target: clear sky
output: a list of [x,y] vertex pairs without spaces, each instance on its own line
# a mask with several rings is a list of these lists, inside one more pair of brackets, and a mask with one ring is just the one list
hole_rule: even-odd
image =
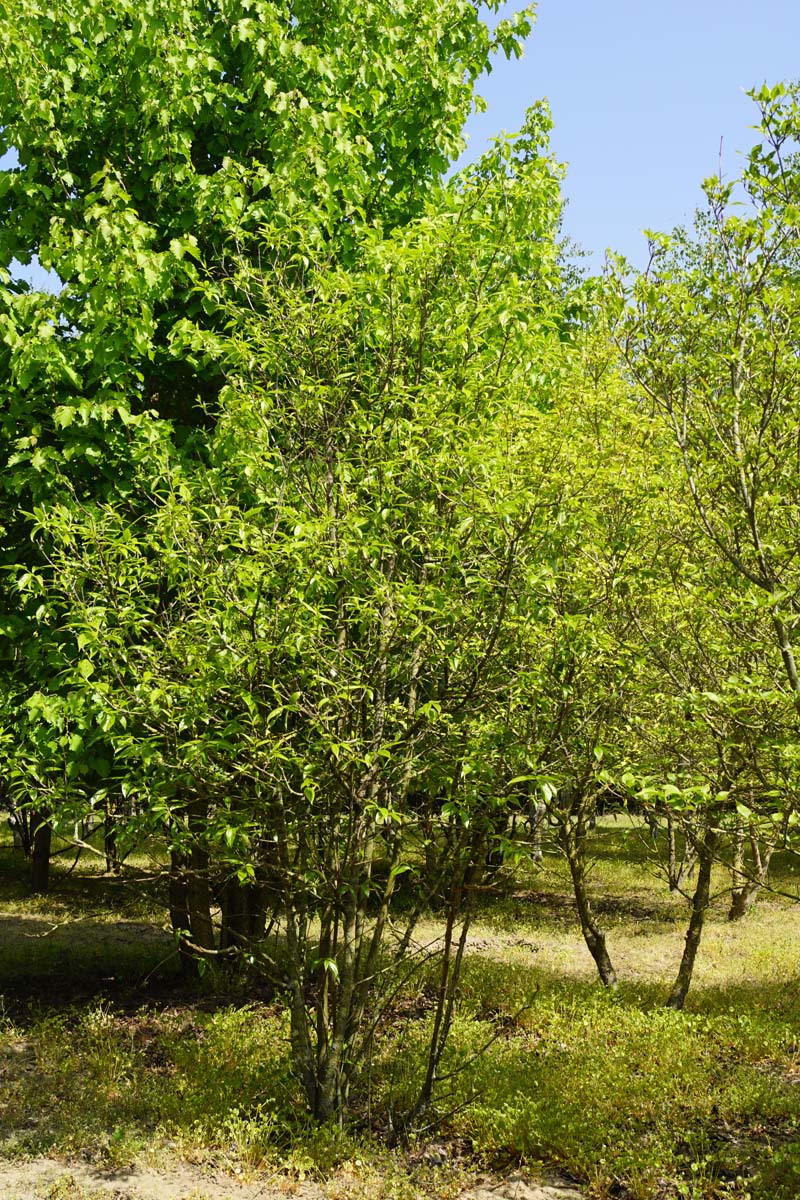
[[[666,230],[689,219],[702,200],[701,181],[718,170],[721,138],[723,173],[730,178],[738,173],[741,155],[755,140],[756,106],[743,94],[746,88],[800,77],[800,0],[574,0],[540,0],[537,21],[522,61],[500,61],[479,89],[489,104],[488,112],[470,120],[468,159],[478,154],[492,134],[519,128],[526,106],[541,97],[548,97],[555,122],[551,143],[558,157],[567,164],[565,232],[593,253],[591,266],[598,269],[607,246],[625,254],[638,266],[644,266],[647,254],[642,228]],[[506,4],[505,15],[523,6]]]
[[[598,270],[606,247],[625,253],[638,267],[645,264],[647,251],[642,228],[668,229],[689,219],[702,198],[700,182],[718,170],[721,138],[723,171],[728,177],[738,174],[740,151],[746,151],[754,140],[755,107],[744,94],[744,88],[800,77],[800,0],[603,0],[539,0],[538,19],[522,61],[499,60],[479,89],[489,103],[488,112],[470,120],[468,158],[478,154],[493,134],[520,128],[526,106],[543,96],[549,99],[555,123],[551,143],[558,157],[567,164],[565,232],[593,254],[590,265]],[[500,16],[524,5],[507,3]]]

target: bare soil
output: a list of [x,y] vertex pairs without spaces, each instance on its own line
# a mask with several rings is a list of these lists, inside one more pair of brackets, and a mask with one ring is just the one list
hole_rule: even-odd
[[[168,1170],[156,1170],[145,1167],[110,1170],[75,1161],[66,1164],[47,1157],[21,1162],[0,1162],[0,1195],[6,1200],[369,1200],[376,1190],[356,1174],[341,1170],[324,1185],[308,1181],[275,1176],[245,1181],[236,1180],[190,1164],[179,1164]],[[482,1178],[474,1181],[456,1194],[456,1200],[583,1200],[582,1194],[569,1185],[558,1181],[536,1182],[514,1173],[506,1178]],[[439,1195],[448,1200],[455,1195],[451,1186]],[[440,1200],[436,1195],[428,1192],[428,1200]]]

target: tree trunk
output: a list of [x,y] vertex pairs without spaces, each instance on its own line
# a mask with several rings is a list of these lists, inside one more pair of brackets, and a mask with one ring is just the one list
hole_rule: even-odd
[[698,872],[696,888],[692,900],[692,909],[686,936],[683,955],[676,979],[666,1005],[676,1010],[682,1010],[691,982],[697,953],[700,943],[707,909],[709,904],[711,876],[714,855],[718,841],[718,834],[707,826],[705,832],[697,842],[698,860]]
[[559,807],[555,813],[559,826],[559,840],[569,865],[578,914],[584,939],[598,970],[601,980],[606,987],[615,988],[618,981],[616,972],[607,949],[605,936],[594,916],[586,885],[586,859],[585,848],[587,827],[595,811],[595,802],[576,788],[568,787],[559,792]]
[[677,837],[674,818],[670,812],[667,817],[668,839],[668,882],[671,895],[675,898],[683,894],[682,889],[683,885],[691,876],[694,870],[697,858],[696,851],[691,847],[688,837],[685,836],[683,853],[679,855],[677,845]]
[[428,1111],[432,1102],[440,1064],[452,1025],[455,1002],[472,914],[471,897],[472,886],[478,881],[482,871],[480,856],[472,845],[468,860],[451,882],[445,932],[433,1025],[428,1043],[426,1073],[419,1093],[407,1121],[407,1128],[412,1128],[421,1116]]
[[542,838],[542,832],[545,823],[547,808],[544,800],[539,799],[529,802],[527,823],[530,834],[531,856],[534,861],[541,862],[543,857]]
[[104,823],[104,849],[106,872],[120,874],[121,866],[117,851],[117,833],[115,820],[113,812],[109,809],[105,812]]
[[755,904],[761,885],[754,881],[748,881],[734,891],[730,907],[727,916],[728,921],[733,922],[744,918]]
[[192,942],[197,951],[214,950],[217,946],[211,911],[211,892],[209,874],[209,856],[204,841],[207,827],[208,815],[208,804],[201,799],[194,799],[188,807],[188,823],[192,839],[188,869],[186,875],[188,916]]
[[189,931],[189,922],[187,884],[184,858],[179,851],[173,850],[171,856],[169,887],[169,909],[172,929],[177,941],[181,974],[187,976],[193,973],[195,965],[192,955],[186,944],[186,938]]
[[238,878],[232,877],[224,884],[221,895],[221,917],[220,950],[245,949],[262,936],[266,921],[266,911],[264,905],[263,887],[257,883],[241,883]]
[[750,825],[749,838],[753,866],[748,870],[745,860],[745,832],[741,822],[737,827],[732,868],[732,899],[728,914],[728,921],[739,920],[746,916],[756,902],[759,893],[766,881],[774,845],[768,843],[763,851],[758,838],[757,829]]
[[671,895],[674,897],[678,895],[679,886],[678,883],[678,864],[675,827],[674,820],[671,814],[667,817],[668,827],[668,881]]
[[49,886],[50,858],[52,835],[52,827],[48,815],[43,811],[36,811],[31,814],[31,826],[33,831],[31,859],[31,886],[34,893],[42,893],[47,891]]
[[571,873],[576,904],[584,940],[595,962],[602,982],[607,987],[616,988],[618,981],[616,972],[607,949],[605,935],[595,919],[586,887],[585,859],[582,849],[574,846],[565,849]]
[[207,852],[195,846],[191,853],[189,869],[186,876],[187,887],[186,891],[190,933],[194,946],[200,950],[214,950],[217,945],[211,912],[211,894],[209,882],[209,862]]

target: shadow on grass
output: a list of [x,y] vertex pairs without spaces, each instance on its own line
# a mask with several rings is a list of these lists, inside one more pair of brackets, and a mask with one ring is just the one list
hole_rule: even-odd
[[178,956],[173,938],[154,925],[136,921],[80,920],[19,915],[0,915],[0,989],[6,1009],[18,1010],[34,1006],[49,1008],[79,1003],[99,995],[109,996],[140,992],[143,999],[179,983]]
[[[550,886],[508,889],[499,887],[485,896],[479,910],[479,918],[499,928],[515,928],[521,925],[533,930],[544,925],[554,932],[574,931],[580,927],[574,895],[562,881],[548,881]],[[673,899],[664,884],[662,896],[643,885],[640,891],[612,895],[605,890],[600,879],[591,882],[590,892],[593,911],[604,922],[651,922],[655,930],[658,925],[671,927],[685,922],[687,909],[685,902]]]
[[21,906],[28,912],[42,911],[70,913],[77,917],[89,912],[102,910],[109,914],[125,911],[128,916],[135,914],[149,916],[163,911],[166,903],[166,886],[157,868],[151,869],[126,864],[118,875],[105,872],[104,860],[85,850],[78,853],[73,846],[57,851],[51,859],[49,891],[44,895],[32,894],[30,880],[30,863],[20,851],[5,844],[0,846],[0,905],[6,909],[16,910]]

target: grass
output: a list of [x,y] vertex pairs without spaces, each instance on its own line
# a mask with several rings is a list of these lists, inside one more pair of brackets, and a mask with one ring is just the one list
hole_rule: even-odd
[[[781,1191],[774,1178],[775,1154],[785,1152],[800,1134],[800,1093],[784,1069],[795,1053],[793,1035],[799,1014],[796,999],[781,992],[765,995],[762,1004],[739,1014],[727,998],[699,1014],[676,1014],[653,1004],[653,994],[629,988],[611,997],[587,985],[540,984],[529,1009],[516,1019],[493,1011],[498,996],[523,999],[527,985],[514,971],[506,983],[496,963],[491,970],[473,970],[445,1071],[454,1071],[445,1105],[454,1114],[444,1121],[454,1136],[465,1138],[490,1162],[518,1161],[562,1169],[588,1184],[594,1196],[614,1196],[622,1184],[626,1194],[638,1200],[667,1195],[796,1197],[796,1184]],[[410,1096],[422,1056],[419,1030],[398,1035],[404,1053],[388,1053],[387,1076],[399,1060],[405,1065],[400,1077],[395,1069],[390,1085],[396,1099],[406,1086]],[[498,1014],[504,1018],[504,1035],[481,1054],[480,1049],[496,1029]]]
[[[105,875],[103,859],[85,853],[76,865],[74,852],[56,849],[51,868],[51,890],[45,895],[31,895],[28,883],[29,869],[21,853],[13,849],[8,836],[0,840],[0,922],[3,944],[0,990],[8,1003],[33,999],[45,1004],[127,989],[148,980],[161,984],[177,977],[178,963],[174,941],[167,931],[163,889],[151,861],[143,856],[129,860],[122,876]],[[152,878],[152,882],[133,884],[140,878]]]
[[[576,923],[564,865],[553,855],[513,878],[504,870],[476,917],[435,1117],[438,1137],[450,1147],[451,1167],[434,1180],[420,1153],[393,1157],[381,1148],[380,1132],[410,1101],[422,1070],[431,985],[423,974],[412,982],[383,1031],[356,1098],[356,1119],[349,1129],[313,1128],[290,1068],[287,1017],[280,1003],[247,1002],[213,976],[198,993],[182,992],[157,882],[143,898],[81,863],[70,876],[57,868],[51,897],[26,899],[21,866],[7,846],[0,849],[6,882],[0,921],[4,932],[3,977],[7,1015],[0,1025],[0,1139],[6,1157],[52,1153],[84,1156],[114,1166],[179,1157],[247,1174],[278,1170],[329,1177],[338,1170],[353,1173],[363,1196],[444,1195],[455,1190],[461,1168],[477,1164],[500,1171],[513,1164],[564,1172],[598,1200],[795,1200],[800,1191],[800,997],[797,990],[800,907],[783,896],[767,895],[745,921],[729,924],[722,867],[686,1013],[662,1007],[682,950],[687,905],[671,896],[654,869],[647,841],[630,821],[604,819],[595,839],[594,895],[623,984],[613,995],[600,989]],[[783,893],[797,892],[798,864],[786,856],[776,862],[772,880]],[[420,941],[437,935],[435,915],[420,929]]]

